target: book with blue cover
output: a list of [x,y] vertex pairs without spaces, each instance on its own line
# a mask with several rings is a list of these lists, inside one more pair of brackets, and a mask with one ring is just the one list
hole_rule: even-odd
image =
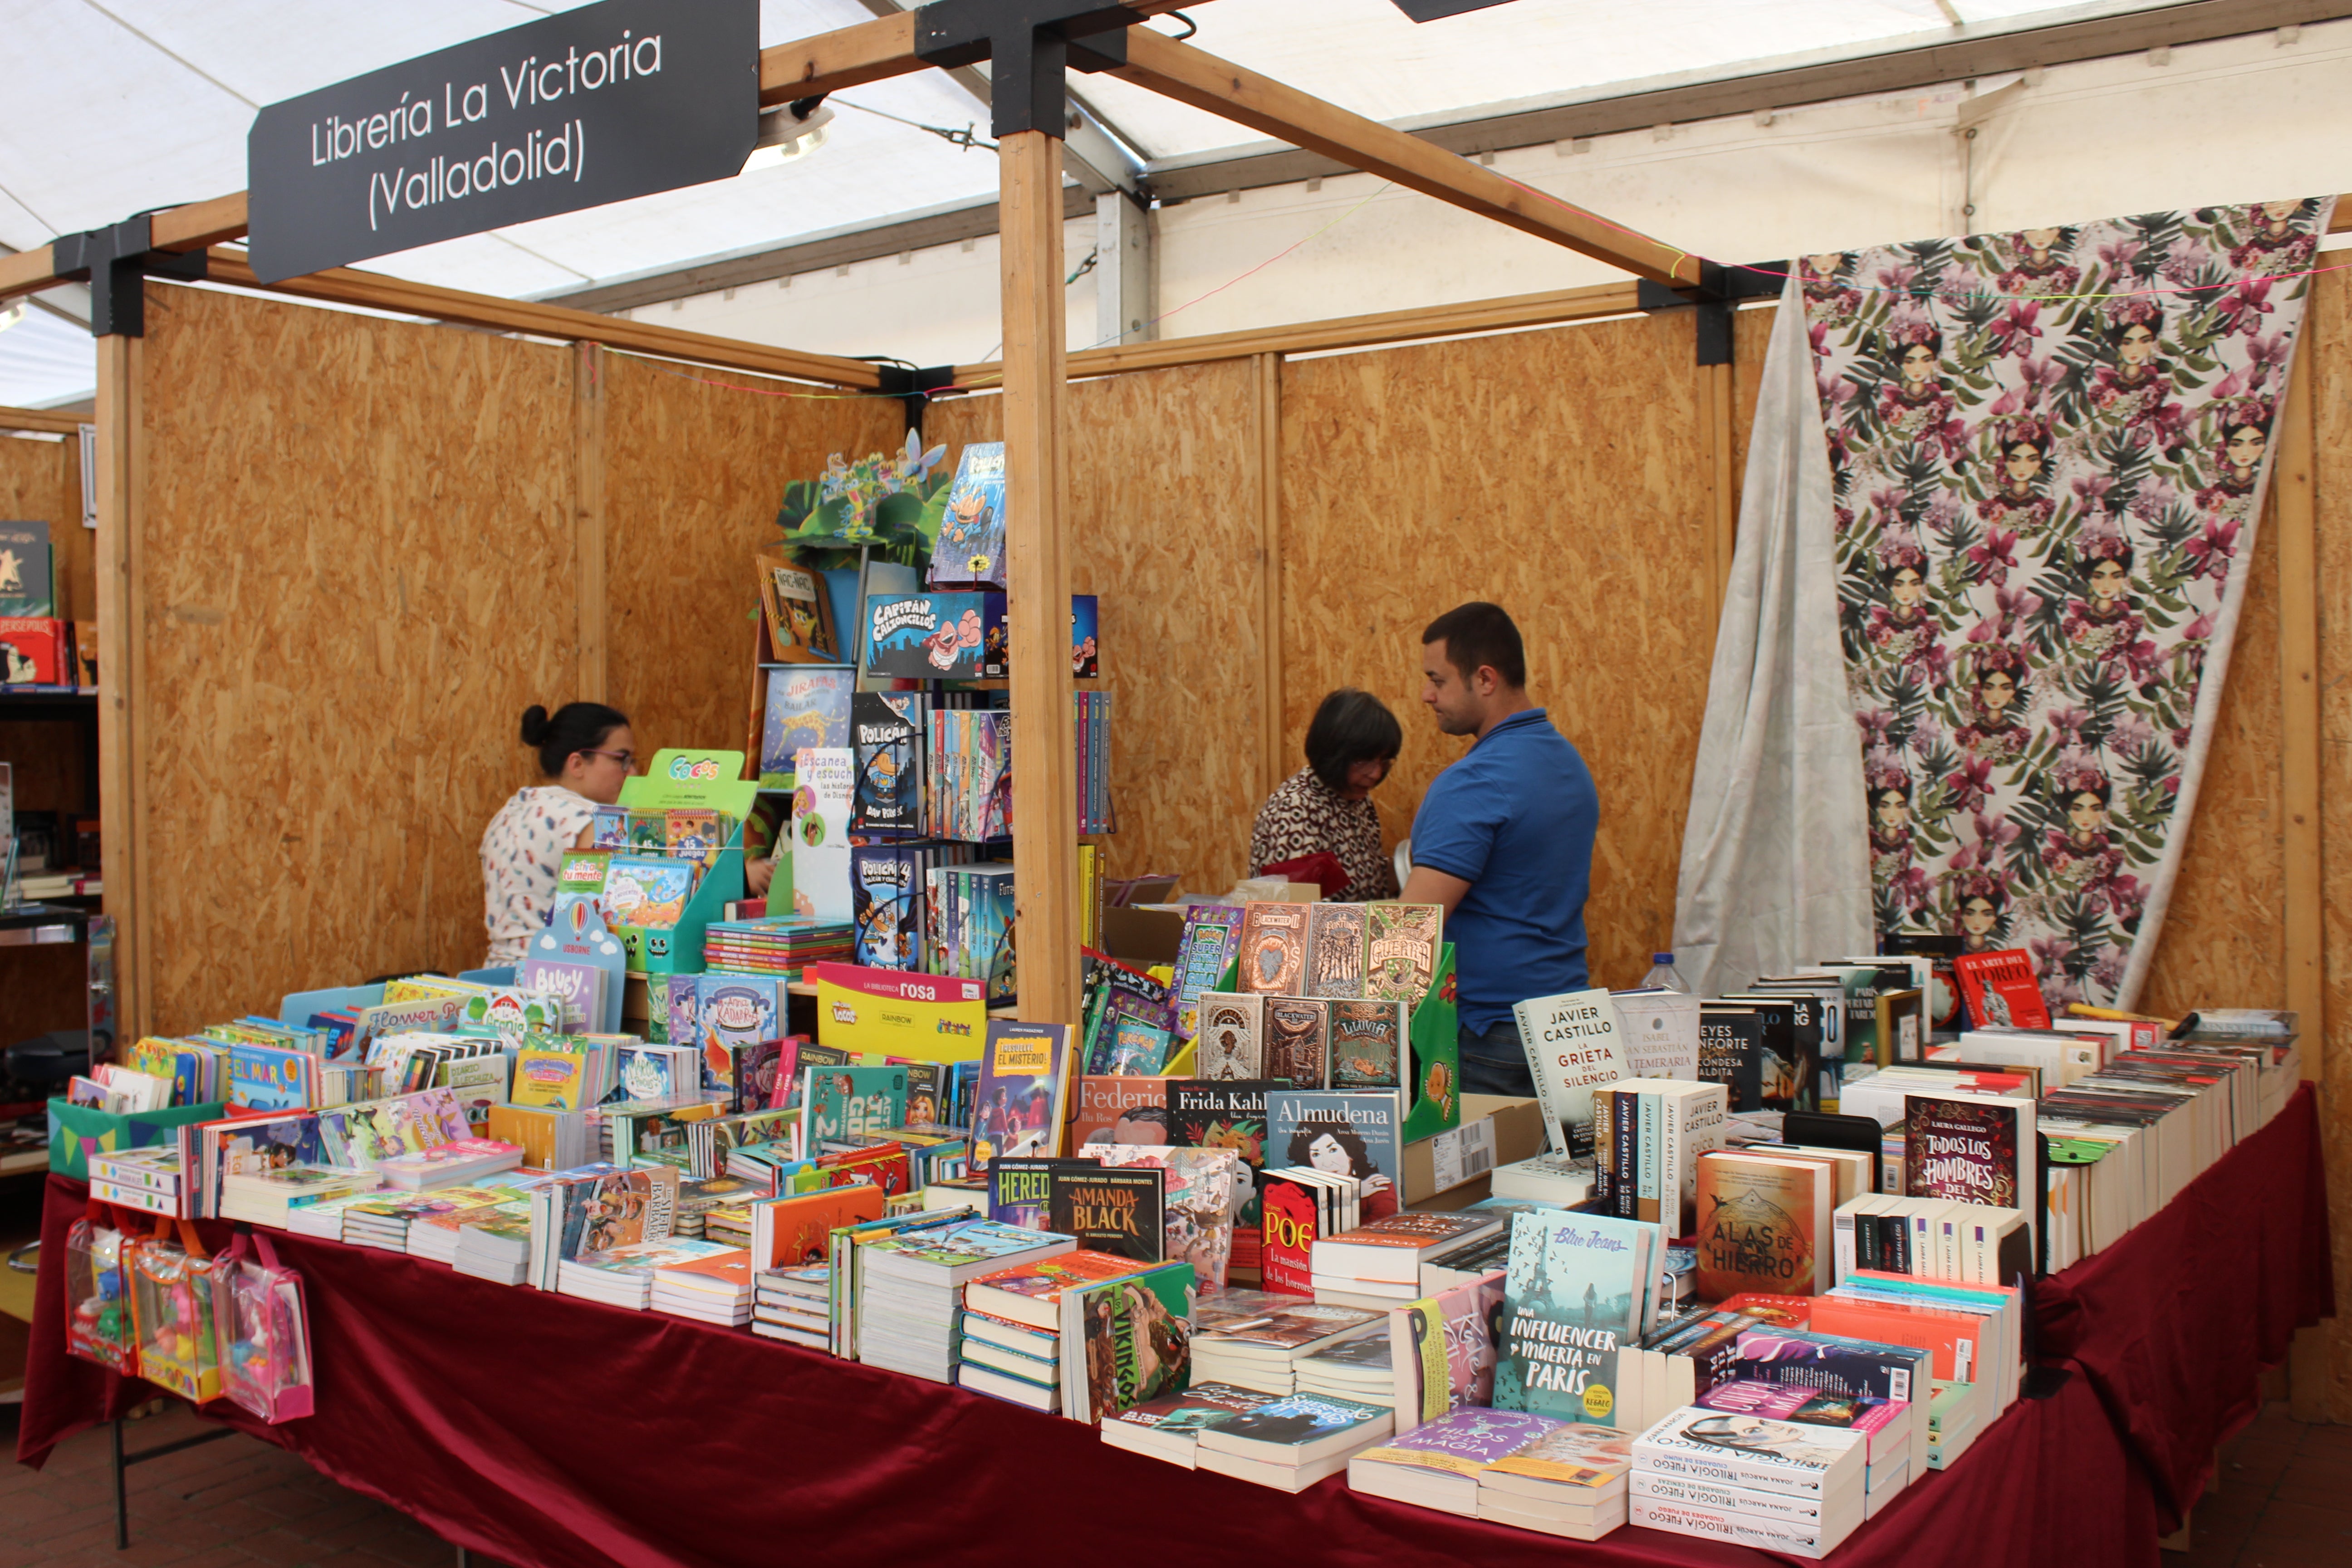
[[853,845],[849,851],[854,963],[870,968],[916,970],[921,967],[923,950],[924,856],[919,849],[908,845]]
[[969,680],[982,678],[984,597],[981,593],[876,594],[868,595],[863,668],[867,675],[918,679]]
[[795,777],[795,755],[801,749],[817,747],[838,748],[849,745],[850,708],[856,676],[855,668],[846,665],[791,667],[771,670],[769,676],[759,766],[761,776]]
[[1654,1300],[1648,1283],[1656,1271],[1657,1226],[1627,1219],[1541,1208],[1513,1216],[1492,1405],[1604,1426],[1622,1426],[1639,1418],[1638,1404],[1621,1400],[1621,1367],[1630,1370]]
[[823,1152],[825,1142],[877,1135],[904,1123],[908,1087],[908,1070],[903,1066],[861,1067],[812,1067],[804,1070],[803,1106],[804,1155],[814,1157]]
[[961,453],[930,561],[929,580],[934,586],[1003,585],[1005,579],[1005,461],[1003,442],[968,443]]
[[228,1047],[229,1104],[265,1111],[311,1109],[316,1099],[315,1059],[306,1051],[239,1043]]

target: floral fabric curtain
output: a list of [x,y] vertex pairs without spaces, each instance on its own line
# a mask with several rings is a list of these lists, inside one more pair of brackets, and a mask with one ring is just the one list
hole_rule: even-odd
[[2238,615],[2292,355],[2330,201],[2318,198],[2179,212],[1807,257],[1798,268],[1830,461],[1844,668],[1863,751],[1875,924],[1958,932],[1969,949],[2025,948],[2050,999],[2131,1005],[2144,976],[2189,832]]

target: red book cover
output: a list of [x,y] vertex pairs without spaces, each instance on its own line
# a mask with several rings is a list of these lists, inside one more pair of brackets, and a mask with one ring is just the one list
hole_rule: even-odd
[[2037,983],[2031,956],[2022,950],[2002,950],[1995,952],[1962,954],[1954,959],[1955,975],[1974,1026],[1980,1027],[2011,1026],[2045,1029],[2052,1026],[2051,1014]]
[[0,617],[0,683],[52,685],[71,684],[75,681],[68,622],[47,617]]
[[2031,1110],[2032,1101],[1996,1102],[1910,1095],[1905,1099],[1905,1192],[1907,1196],[1944,1199],[2005,1208],[2021,1208],[2032,1204],[2031,1192],[2021,1192],[2021,1173],[2031,1166],[2020,1159],[2021,1113]]
[[818,1156],[816,1164],[832,1172],[827,1184],[835,1187],[868,1181],[890,1196],[901,1195],[910,1189],[909,1167],[905,1146],[893,1143],[886,1148],[864,1149]]
[[1314,1295],[1310,1252],[1318,1235],[1318,1206],[1315,1194],[1300,1184],[1278,1178],[1267,1178],[1262,1196],[1261,1254],[1262,1285],[1265,1290],[1310,1298]]

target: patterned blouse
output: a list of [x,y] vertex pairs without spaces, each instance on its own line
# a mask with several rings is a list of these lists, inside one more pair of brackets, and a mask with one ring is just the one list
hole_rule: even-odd
[[1391,858],[1383,852],[1378,811],[1370,799],[1349,800],[1331,789],[1310,767],[1291,775],[1269,797],[1255,818],[1249,860],[1254,876],[1265,867],[1327,851],[1334,855],[1351,880],[1337,897],[1339,901],[1356,902],[1397,898],[1399,889]]
[[520,789],[500,809],[485,831],[478,851],[485,882],[485,921],[488,944],[485,968],[521,963],[530,937],[546,926],[553,907],[559,860],[593,819],[595,805],[566,787],[549,785]]

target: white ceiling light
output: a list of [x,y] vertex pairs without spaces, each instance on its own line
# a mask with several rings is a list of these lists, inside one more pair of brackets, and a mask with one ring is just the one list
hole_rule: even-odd
[[20,299],[0,309],[0,331],[4,331],[16,325],[25,319],[26,309],[26,302]]
[[834,111],[821,103],[813,107],[805,119],[795,115],[792,105],[761,113],[756,147],[744,164],[741,173],[785,164],[804,158],[824,145]]

